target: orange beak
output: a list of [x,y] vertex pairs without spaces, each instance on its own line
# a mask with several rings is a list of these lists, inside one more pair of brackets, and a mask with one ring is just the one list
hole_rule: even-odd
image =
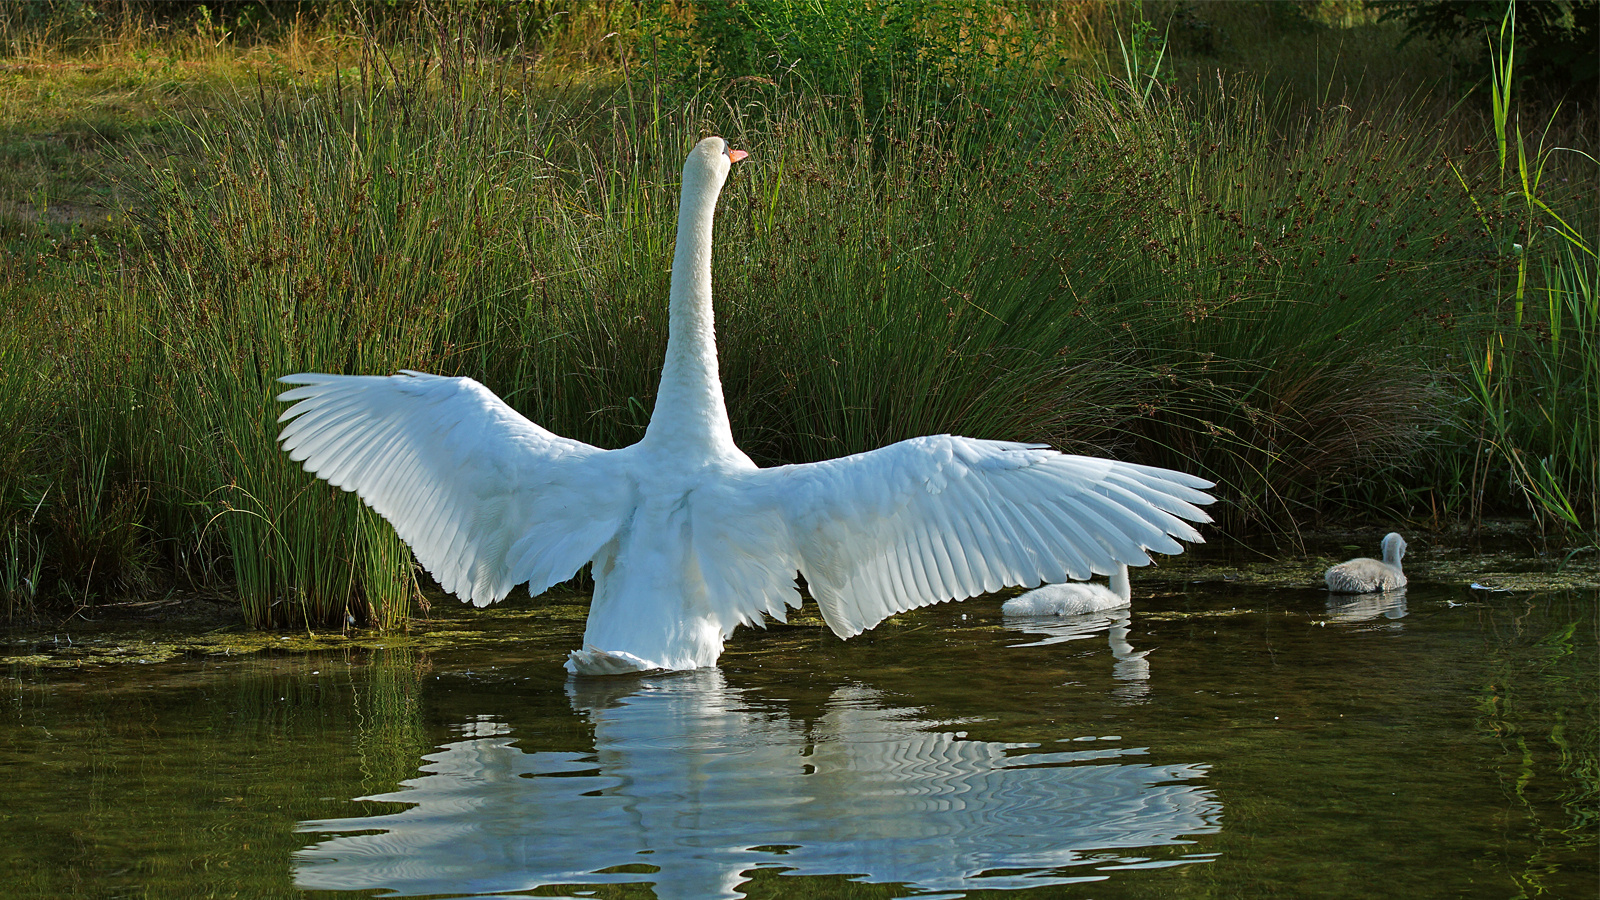
[[729,148],[725,151],[731,162],[735,163],[744,159],[749,155],[746,151]]

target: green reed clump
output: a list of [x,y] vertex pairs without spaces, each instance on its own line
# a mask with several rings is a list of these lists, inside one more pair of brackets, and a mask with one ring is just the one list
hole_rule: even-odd
[[[94,240],[37,236],[13,246],[0,267],[13,300],[7,311],[0,348],[3,432],[0,436],[0,537],[7,553],[0,565],[0,588],[11,616],[31,616],[41,611],[39,601],[58,597],[81,607],[152,586],[151,538],[145,529],[144,510],[150,491],[132,466],[125,425],[137,405],[124,377],[130,357],[116,336],[115,315],[81,275],[104,261]],[[71,275],[42,290],[38,280]]]
[[1354,478],[1369,478],[1415,459],[1446,418],[1437,371],[1460,286],[1486,253],[1467,204],[1451,182],[1438,135],[1398,110],[1389,121],[1356,120],[1342,107],[1322,110],[1285,135],[1269,125],[1276,118],[1246,85],[1224,85],[1214,95],[1156,105],[1086,104],[1094,130],[1084,147],[1113,167],[1087,185],[1115,185],[1136,201],[1114,225],[1116,254],[1138,259],[1166,309],[1155,331],[1138,337],[1156,371],[1170,368],[1175,410],[1152,417],[1151,444],[1164,446],[1170,463],[1199,458],[1218,479],[1237,513],[1264,523],[1314,509],[1323,490]]
[[1478,342],[1462,348],[1469,364],[1463,387],[1477,406],[1475,446],[1489,448],[1497,465],[1474,468],[1475,502],[1484,503],[1486,491],[1508,491],[1520,496],[1529,511],[1545,524],[1582,530],[1592,529],[1600,512],[1600,268],[1591,241],[1550,228],[1545,245],[1519,249],[1517,256],[1538,254],[1537,263],[1518,272],[1518,285],[1483,310],[1484,323],[1473,332]]
[[[403,368],[479,376],[520,405],[548,400],[552,408],[529,412],[551,426],[597,443],[620,444],[634,436],[603,416],[619,385],[607,382],[603,399],[583,389],[587,352],[639,385],[633,393],[647,397],[648,355],[616,339],[638,316],[609,302],[617,287],[596,278],[638,270],[663,285],[671,231],[639,259],[618,257],[640,233],[630,205],[639,202],[639,187],[621,175],[622,146],[581,87],[567,96],[557,87],[526,103],[527,76],[469,34],[418,56],[387,58],[373,46],[354,80],[335,80],[290,96],[243,98],[190,131],[179,158],[196,161],[188,168],[148,159],[132,177],[144,198],[146,238],[138,253],[150,261],[128,293],[142,322],[142,446],[170,445],[151,478],[171,487],[155,515],[187,522],[199,555],[226,562],[252,624],[401,624],[418,594],[410,555],[389,526],[356,501],[301,471],[274,446],[281,375],[303,371],[385,374]],[[548,373],[555,399],[533,394],[511,377],[522,370]]]
[[[1011,193],[1006,166],[985,158],[994,124],[979,104],[953,107],[937,120],[912,101],[891,106],[893,140],[879,145],[873,125],[844,108],[830,128],[809,128],[799,121],[779,122],[772,146],[759,146],[748,181],[733,184],[725,218],[733,221],[718,252],[733,271],[717,284],[724,320],[741,338],[724,342],[724,355],[740,374],[735,390],[745,390],[747,446],[758,457],[774,461],[811,460],[861,451],[919,434],[952,432],[981,437],[1036,440],[1081,450],[1107,451],[1120,437],[1115,425],[1132,414],[1131,389],[1139,374],[1120,364],[1109,328],[1062,305],[1056,258],[1060,252],[1044,218]],[[824,102],[805,116],[829,121]]]
[[35,451],[41,439],[39,408],[46,400],[46,382],[40,376],[33,340],[37,324],[36,301],[25,296],[0,313],[0,421],[8,424],[0,430],[0,600],[7,620],[31,614],[42,587],[45,553],[38,515],[47,496],[48,483],[36,475]]
[[1543,447],[1530,446],[1538,461],[1538,495],[1541,505],[1556,512],[1567,523],[1583,529],[1585,515],[1590,529],[1600,528],[1600,262],[1594,249],[1598,241],[1565,240],[1550,254],[1555,258],[1543,260],[1541,324],[1548,330],[1548,342],[1540,340],[1542,352],[1537,355],[1535,403],[1522,409],[1538,411],[1538,419],[1531,432],[1545,436]]
[[[1086,385],[1084,365],[1116,384],[1108,425],[1128,419],[1118,446],[1136,458],[1206,473],[1220,482],[1230,522],[1281,523],[1313,510],[1327,489],[1404,464],[1422,451],[1444,417],[1436,369],[1454,288],[1483,254],[1466,205],[1431,139],[1410,121],[1352,121],[1345,110],[1328,110],[1288,136],[1270,129],[1271,116],[1249,84],[1224,84],[1216,95],[1188,99],[1086,85],[1065,96],[1046,94],[995,112],[978,103],[969,122],[956,107],[944,112],[946,158],[906,167],[906,180],[931,195],[898,208],[912,214],[886,223],[879,234],[903,234],[933,258],[920,285],[913,266],[897,265],[893,283],[928,300],[949,303],[996,330],[947,353],[968,359],[1024,347],[1038,360],[1064,361],[1065,385]],[[996,369],[985,374],[998,406],[976,418],[1016,437],[1029,431],[995,412],[1029,408],[1017,386]],[[908,223],[937,217],[937,234],[919,235]],[[829,205],[831,218],[845,214],[858,199]],[[906,373],[908,359],[884,368]],[[930,350],[920,338],[902,345]]]
[[403,620],[415,591],[409,554],[388,527],[355,502],[302,473],[274,447],[280,375],[298,371],[389,372],[399,368],[447,369],[454,321],[471,313],[500,286],[492,276],[505,254],[504,222],[511,212],[510,194],[490,179],[507,164],[491,142],[465,139],[480,127],[468,96],[449,106],[369,71],[347,98],[341,88],[232,110],[224,126],[193,131],[193,154],[205,168],[186,173],[149,166],[147,187],[163,201],[151,209],[156,264],[146,284],[154,327],[150,395],[160,403],[156,416],[182,435],[190,496],[203,496],[216,513],[209,527],[222,535],[251,622],[341,623],[351,618],[391,626]]
[[[1489,40],[1492,60],[1491,99],[1496,158],[1492,173],[1479,184],[1462,175],[1462,187],[1475,203],[1483,231],[1493,235],[1500,264],[1476,308],[1477,322],[1461,352],[1469,364],[1462,374],[1462,392],[1473,401],[1477,414],[1464,430],[1476,430],[1476,441],[1464,440],[1480,452],[1475,452],[1472,470],[1473,503],[1481,508],[1490,493],[1515,493],[1541,523],[1580,531],[1600,529],[1600,352],[1600,257],[1592,207],[1596,160],[1580,151],[1546,146],[1542,137],[1530,152],[1511,97],[1515,71],[1515,6],[1507,8],[1497,39]],[[1544,177],[1559,153],[1575,157],[1580,181],[1589,185],[1590,192],[1552,192]]]

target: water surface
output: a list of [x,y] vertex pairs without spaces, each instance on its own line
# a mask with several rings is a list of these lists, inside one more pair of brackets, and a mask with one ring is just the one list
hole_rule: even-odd
[[1597,894],[1596,591],[1490,592],[1423,582],[1398,597],[1339,599],[1318,591],[1219,583],[1143,585],[1131,612],[1068,621],[1003,620],[993,599],[923,609],[846,643],[813,626],[739,632],[719,669],[648,678],[571,679],[559,666],[582,621],[542,614],[535,600],[508,617],[451,611],[460,649],[191,656],[160,663],[57,669],[11,666],[0,757],[10,790],[0,816],[0,859],[10,896],[227,896],[1006,897],[1591,897]]

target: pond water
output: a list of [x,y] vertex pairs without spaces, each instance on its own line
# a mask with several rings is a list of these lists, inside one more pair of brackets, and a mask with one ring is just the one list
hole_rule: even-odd
[[1421,582],[1402,595],[1342,602],[1321,591],[1220,582],[1137,584],[1132,612],[1053,622],[1002,619],[995,598],[923,609],[846,643],[811,625],[740,631],[718,669],[666,676],[571,680],[559,665],[583,627],[572,608],[526,600],[502,614],[451,610],[431,627],[459,639],[419,646],[237,654],[194,652],[161,662],[52,668],[13,663],[0,720],[0,765],[8,789],[0,814],[0,863],[7,896],[309,896],[830,897],[1595,897],[1598,890],[1596,590],[1492,591]]

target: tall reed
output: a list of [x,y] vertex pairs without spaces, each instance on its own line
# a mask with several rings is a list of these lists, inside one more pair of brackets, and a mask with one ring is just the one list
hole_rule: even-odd
[[1521,495],[1529,512],[1546,525],[1600,534],[1600,352],[1600,261],[1593,209],[1569,220],[1557,210],[1543,178],[1556,153],[1574,154],[1588,164],[1591,184],[1600,165],[1581,151],[1546,146],[1542,137],[1530,153],[1514,104],[1516,27],[1515,4],[1508,4],[1498,35],[1489,37],[1492,61],[1491,106],[1496,155],[1494,191],[1466,189],[1476,205],[1484,232],[1495,235],[1500,274],[1490,287],[1475,340],[1463,351],[1469,363],[1465,391],[1478,408],[1478,442],[1501,467],[1479,466],[1474,473],[1475,500],[1482,504],[1484,492],[1501,483]]

